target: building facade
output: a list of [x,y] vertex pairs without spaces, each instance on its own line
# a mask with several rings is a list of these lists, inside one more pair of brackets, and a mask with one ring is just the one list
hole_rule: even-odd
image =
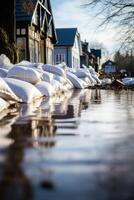
[[106,62],[102,64],[102,70],[107,74],[112,73],[116,73],[117,72],[117,68],[116,64],[112,61],[111,60],[107,60]]
[[57,38],[57,42],[54,46],[54,63],[57,64],[64,62],[66,63],[68,67],[73,68],[80,68],[80,57],[82,54],[81,42],[80,38],[80,34],[78,32],[77,28],[58,28],[57,30],[56,28]]
[[82,65],[86,65],[88,67],[89,65],[93,67],[94,67],[95,71],[98,72],[100,66],[101,54],[101,49],[90,49],[89,47],[89,43],[85,41],[83,43],[83,41],[81,42],[82,46],[82,50],[81,63],[81,68],[82,66]]
[[19,49],[19,60],[28,60],[31,62],[37,62],[48,63],[53,64],[54,56],[54,43],[55,45],[57,39],[56,34],[54,23],[54,21],[51,7],[50,0],[16,0],[16,35],[17,45]]

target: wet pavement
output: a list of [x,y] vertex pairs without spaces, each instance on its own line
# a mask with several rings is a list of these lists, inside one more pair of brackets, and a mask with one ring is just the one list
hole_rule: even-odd
[[0,199],[27,200],[51,200],[55,199],[60,200],[67,200],[76,198],[78,200],[123,200],[134,199],[134,133],[134,91],[94,90],[86,90],[77,90],[66,93],[56,97],[37,102],[35,105],[28,105],[24,104],[11,109],[0,113]]

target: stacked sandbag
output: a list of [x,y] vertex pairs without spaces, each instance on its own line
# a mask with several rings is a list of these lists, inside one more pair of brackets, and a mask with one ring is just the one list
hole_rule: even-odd
[[22,61],[14,65],[16,66],[20,66],[31,67],[35,67],[35,64],[30,62],[26,60],[22,60]]
[[42,71],[41,80],[43,81],[47,81],[45,82],[51,83],[52,82],[54,78],[54,74],[50,73],[51,72]]
[[66,71],[68,70],[68,68],[65,62],[61,62],[63,63],[57,64],[54,66],[62,68],[65,72]]
[[12,78],[17,79],[28,82],[32,84],[35,84],[41,80],[41,73],[40,73],[35,69],[30,67],[30,68],[23,66],[15,66],[13,67],[8,71],[7,76],[8,78]]
[[8,70],[9,69],[13,67],[13,65],[10,61],[10,60],[5,54],[1,54],[0,57],[0,68],[3,68]]
[[16,95],[17,96],[21,99],[22,99],[22,102],[25,103],[30,103],[34,102],[38,99],[42,97],[42,95],[38,89],[33,85],[30,83],[20,80],[12,78],[4,78],[4,79],[8,85]]
[[94,85],[95,82],[91,75],[92,74],[88,71],[90,70],[82,69],[77,69],[75,73],[76,76],[84,81],[89,85],[87,86],[91,86]]
[[71,82],[74,86],[75,88],[80,89],[84,89],[86,85],[85,85],[84,81],[83,81],[76,76],[76,75],[69,71],[67,71],[67,77]]
[[112,84],[112,80],[109,78],[105,78],[101,80],[101,84],[102,86],[111,85]]
[[0,68],[0,77],[6,77],[8,72],[8,70],[3,68]]
[[65,70],[58,66],[49,64],[44,64],[43,66],[42,64],[42,69],[45,71],[52,73],[55,75],[60,75],[58,76],[66,77],[66,73]]
[[10,106],[10,103],[6,101],[0,97],[0,112],[6,109]]
[[53,80],[51,82],[52,86],[53,86],[56,93],[63,92],[64,90],[64,93],[67,89],[67,86],[69,89],[66,75],[66,70],[62,67],[60,65],[56,65],[46,64],[42,66],[42,69],[46,72],[48,72],[54,75]]
[[6,100],[7,101],[23,102],[22,101],[22,99],[17,96],[10,87],[5,81],[3,78],[0,78],[0,97]]
[[67,82],[66,86],[67,90],[68,91],[74,88],[74,86],[72,82],[67,78]]
[[59,83],[61,92],[63,92],[67,91],[68,84],[67,77],[64,76],[54,75],[54,80],[58,81]]
[[88,66],[90,67],[88,68],[90,73],[91,73],[92,78],[96,81],[97,84],[101,84],[101,80],[99,79],[97,74],[92,66]]
[[49,97],[54,95],[54,89],[51,84],[45,81],[41,81],[39,82],[34,86],[41,92],[42,96],[46,96]]
[[58,80],[54,79],[53,79],[51,83],[52,86],[55,92],[56,95],[58,93],[61,92],[62,88],[63,88],[61,84]]

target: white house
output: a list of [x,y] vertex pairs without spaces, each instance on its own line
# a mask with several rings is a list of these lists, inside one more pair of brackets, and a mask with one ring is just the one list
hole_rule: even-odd
[[68,67],[73,68],[80,68],[80,56],[82,55],[82,51],[80,35],[78,32],[77,28],[58,28],[56,29],[57,37],[57,42],[54,46],[54,63],[56,64],[60,64],[58,63],[64,62],[66,63]]

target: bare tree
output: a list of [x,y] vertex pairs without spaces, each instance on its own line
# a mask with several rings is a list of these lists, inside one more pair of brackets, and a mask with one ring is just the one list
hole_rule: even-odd
[[134,0],[87,0],[87,3],[84,5],[87,7],[91,7],[93,11],[93,7],[94,8],[95,14],[96,16],[100,16],[102,21],[101,22],[99,25],[100,26],[108,25],[110,23],[114,24],[119,31],[118,33],[119,33],[121,41],[122,47],[127,45],[132,47],[134,44]]

